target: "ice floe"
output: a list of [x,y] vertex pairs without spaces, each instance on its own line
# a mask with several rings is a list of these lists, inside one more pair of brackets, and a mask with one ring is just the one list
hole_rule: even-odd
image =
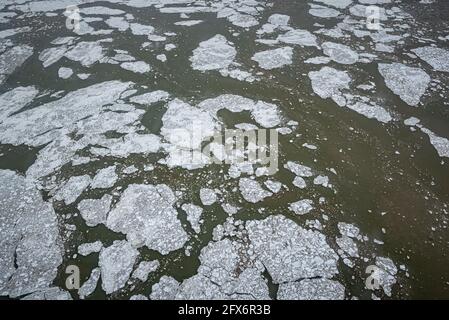
[[425,92],[431,80],[430,76],[424,71],[418,68],[412,67],[399,63],[393,63],[389,64],[381,63],[378,66],[379,71],[385,81],[386,86],[397,95],[406,103],[411,106],[415,106],[418,105],[422,96]]
[[9,170],[0,170],[0,182],[2,186],[2,192],[0,192],[0,205],[1,209],[0,222],[1,227],[0,238],[0,289],[0,295],[14,298],[44,290],[50,287],[57,274],[58,267],[62,262],[63,251],[59,239],[59,233],[56,215],[50,203],[43,201],[42,197],[32,181]]
[[102,288],[108,294],[115,292],[125,286],[131,274],[135,262],[139,254],[138,250],[133,247],[128,241],[115,241],[111,246],[104,248],[100,251],[98,264],[101,270]]
[[108,195],[104,195],[101,199],[86,199],[81,201],[78,205],[78,209],[81,215],[85,221],[87,226],[93,227],[99,224],[104,224],[106,221],[107,215],[109,212],[112,200],[112,196]]
[[281,283],[278,290],[277,299],[282,300],[344,300],[345,294],[345,287],[337,281],[324,278],[318,278],[314,279],[306,279],[296,282]]
[[427,46],[411,50],[413,52],[426,62],[433,67],[433,69],[438,71],[449,72],[449,51],[438,47]]
[[257,62],[261,68],[269,70],[282,67],[285,65],[288,65],[292,63],[293,50],[290,46],[276,49],[264,51],[256,53],[251,59]]
[[[116,206],[110,212],[107,218],[106,226],[116,232],[120,232],[126,235],[128,240],[132,245],[137,247],[146,246],[150,249],[158,251],[165,256],[170,252],[181,248],[187,240],[188,237],[177,217],[177,212],[173,206],[176,199],[172,190],[167,185],[144,185],[132,184],[127,187]],[[164,236],[169,233],[170,237]]]
[[239,181],[239,188],[242,195],[245,200],[251,203],[255,203],[259,202],[272,195],[272,193],[262,188],[260,184],[256,181],[248,178],[241,178]]

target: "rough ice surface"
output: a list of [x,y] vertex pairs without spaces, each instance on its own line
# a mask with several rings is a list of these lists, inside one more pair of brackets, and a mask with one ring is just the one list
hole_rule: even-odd
[[290,46],[276,49],[264,51],[256,53],[251,59],[257,62],[261,68],[269,70],[282,67],[285,65],[288,65],[292,63],[293,50]]
[[396,282],[396,275],[398,270],[394,263],[390,258],[382,257],[376,257],[375,265],[379,268],[376,277],[379,282],[379,284],[383,289],[387,296],[391,296],[392,292],[392,287]]
[[44,201],[32,181],[9,170],[0,170],[0,183],[2,187],[0,194],[0,206],[1,210],[0,221],[1,230],[0,235],[0,289],[0,295],[14,298],[45,290],[50,287],[57,274],[57,268],[62,262],[63,251],[59,242],[59,233],[56,214],[50,203]]
[[61,67],[58,71],[58,73],[59,77],[63,79],[67,79],[71,77],[73,74],[73,70],[69,68]]
[[150,273],[154,272],[158,269],[160,265],[159,261],[155,260],[151,261],[142,261],[135,270],[132,275],[133,278],[136,278],[142,281],[142,282],[146,282]]
[[272,192],[274,193],[278,193],[281,189],[282,187],[282,183],[278,181],[269,180],[264,182],[265,186]]
[[418,68],[412,67],[399,63],[393,63],[389,64],[381,63],[378,66],[379,71],[385,81],[386,86],[394,93],[400,97],[404,102],[411,106],[415,106],[419,104],[421,97],[425,92],[431,80],[430,76],[424,71]]
[[0,55],[0,84],[11,74],[25,62],[32,55],[34,50],[32,47],[25,45],[19,45],[21,46],[16,46],[8,50]]
[[449,72],[449,51],[438,47],[427,46],[411,50],[413,52],[433,67],[434,70],[445,72]]
[[[189,222],[193,230],[198,234],[201,230],[201,224],[202,222],[201,217],[203,210],[202,208],[193,204],[183,204],[181,207],[183,211],[185,211],[187,215],[187,219]],[[204,205],[204,203],[203,199],[206,200],[203,193],[202,201]]]
[[331,277],[338,273],[337,266],[338,255],[329,247],[326,241],[325,236],[317,231],[303,229],[294,222],[280,215],[272,216],[260,221],[250,221],[246,223],[249,238],[253,246],[255,253],[271,275],[274,283],[290,282],[305,278],[322,277]]
[[93,227],[99,224],[105,224],[107,216],[109,212],[112,200],[112,196],[108,195],[104,195],[101,199],[85,199],[81,201],[78,205],[78,209],[81,215],[85,221],[87,226]]
[[303,189],[307,187],[307,183],[306,182],[302,177],[298,176],[296,176],[293,181],[293,185],[301,189]]
[[4,93],[0,97],[0,123],[6,118],[14,113],[19,111],[31,102],[32,102],[39,92],[36,88],[32,86],[26,87],[18,87],[14,89]]
[[88,175],[78,176],[71,177],[55,194],[53,198],[60,201],[64,201],[66,204],[70,204],[76,201],[85,189],[89,186],[91,182],[91,178]]
[[[341,9],[343,9],[347,7],[351,4],[352,4],[352,0],[315,0],[313,1],[318,2],[326,5],[335,7]],[[364,3],[363,2],[363,1],[364,0],[358,2]]]
[[321,18],[332,18],[336,17],[340,15],[340,12],[337,10],[323,6],[319,5],[315,5],[311,4],[311,8],[312,7],[309,11],[309,13],[313,16]]
[[83,299],[93,293],[97,287],[99,278],[100,278],[101,272],[100,268],[97,268],[93,269],[89,277],[82,285],[78,290],[78,294],[81,299]]
[[333,60],[338,63],[343,64],[351,64],[356,63],[359,57],[358,54],[349,47],[348,46],[332,42],[324,42],[322,45],[323,53],[329,56]]
[[247,178],[241,178],[239,181],[239,189],[242,195],[245,200],[251,203],[256,203],[262,201],[267,197],[269,197],[273,194],[270,191],[263,189],[259,183],[255,180]]
[[302,177],[309,177],[313,176],[313,173],[311,168],[293,161],[289,161],[283,166],[287,169],[296,175]]
[[236,55],[236,51],[233,45],[222,35],[218,34],[208,40],[204,41],[200,43],[198,48],[193,51],[193,55],[190,59],[192,64],[192,68],[196,70],[203,71],[225,69],[232,63]]
[[100,188],[104,189],[113,187],[114,185],[118,179],[118,175],[116,173],[116,166],[111,166],[106,168],[100,169],[94,177],[91,183],[91,188],[96,189],[96,188]]
[[99,266],[101,270],[102,288],[108,294],[115,292],[125,286],[132,272],[134,264],[139,253],[128,241],[115,241],[111,246],[102,249],[99,256]]
[[340,71],[330,67],[325,66],[319,71],[313,71],[309,72],[309,77],[312,83],[312,88],[315,93],[323,99],[332,98],[337,104],[341,106],[346,104],[346,100],[342,95],[341,90],[345,89],[349,89],[349,83],[352,81],[348,74],[344,71]]
[[443,137],[440,137],[427,128],[421,127],[421,131],[425,133],[429,136],[430,142],[433,146],[437,152],[440,157],[449,157],[449,140]]
[[201,250],[200,259],[201,264],[196,275],[185,280],[180,284],[170,277],[162,277],[159,283],[153,286],[152,294],[150,295],[151,299],[188,299],[205,300],[228,299],[232,300],[261,299],[269,299],[268,291],[268,287],[262,275],[263,268],[260,264],[253,265],[253,262],[247,261],[248,257],[242,257],[242,252],[246,249],[242,243],[225,239],[217,242],[212,241],[205,247]]
[[164,101],[168,99],[170,95],[165,91],[159,90],[147,93],[138,96],[134,96],[130,98],[131,103],[135,103],[143,105],[150,105],[160,101]]
[[149,72],[151,69],[151,67],[146,63],[142,61],[138,61],[136,62],[125,62],[120,65],[123,69],[134,72],[135,73],[139,73],[141,74]]
[[284,34],[280,35],[277,37],[277,41],[282,42],[287,44],[305,46],[312,46],[317,47],[317,40],[316,36],[309,32],[310,31],[299,29],[295,29],[289,31]]
[[209,188],[201,188],[200,191],[200,199],[204,206],[205,205],[210,205],[214,204],[217,200],[217,196],[215,192],[215,191]]
[[[144,185],[132,184],[127,187],[116,206],[110,212],[107,218],[106,225],[109,229],[126,234],[128,240],[133,246],[137,247],[146,246],[150,249],[155,250],[166,256],[169,252],[182,248],[188,237],[177,217],[177,212],[173,206],[176,199],[172,190],[167,185]],[[167,232],[171,237],[166,237]]]
[[104,57],[103,48],[99,42],[79,42],[77,45],[67,52],[65,53],[65,57],[71,60],[75,61],[80,62],[83,66],[88,67],[99,61],[100,59]]
[[96,242],[88,243],[84,243],[79,246],[78,247],[78,253],[83,256],[86,256],[92,253],[95,253],[100,252],[103,247],[103,245],[101,241],[94,241]]
[[177,281],[173,278],[169,276],[163,275],[159,281],[159,282],[153,285],[151,294],[150,295],[150,299],[153,300],[174,300],[175,298],[180,285],[178,281]]
[[343,285],[337,281],[324,278],[317,278],[315,279],[306,279],[296,282],[281,283],[278,290],[277,299],[282,300],[344,300],[345,294],[345,289]]
[[357,102],[354,104],[348,104],[347,107],[364,116],[371,119],[375,119],[381,122],[386,123],[390,122],[393,119],[389,112],[387,111],[383,108],[377,105],[372,105],[361,102]]
[[313,205],[313,201],[308,199],[303,199],[305,200],[300,200],[289,205],[289,209],[298,215],[303,215],[308,213],[314,209]]

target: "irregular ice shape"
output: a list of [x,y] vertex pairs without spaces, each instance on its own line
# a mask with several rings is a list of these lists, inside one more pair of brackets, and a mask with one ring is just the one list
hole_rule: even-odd
[[82,193],[91,183],[91,179],[89,175],[85,175],[81,176],[73,176],[59,189],[57,191],[54,196],[54,200],[63,201],[68,205],[76,201]]
[[[189,222],[193,230],[197,233],[201,232],[201,228],[200,226],[202,222],[201,217],[203,210],[201,207],[191,204],[183,204],[181,208],[185,211],[187,215],[187,219]],[[202,199],[203,205],[205,200],[203,195]]]
[[104,195],[101,199],[86,199],[81,201],[78,205],[78,209],[81,215],[85,221],[87,226],[93,227],[99,224],[104,224],[106,221],[107,215],[109,211],[112,200],[112,196],[108,195]]
[[289,207],[289,209],[298,215],[303,215],[308,213],[315,208],[313,206],[313,201],[308,199],[304,199],[290,204]]
[[14,298],[49,288],[57,274],[58,267],[62,262],[63,249],[60,247],[57,217],[51,204],[43,200],[33,181],[25,178],[9,170],[0,170],[0,183],[1,187],[0,198],[0,206],[1,210],[0,219],[0,295]]
[[146,282],[150,273],[154,272],[159,268],[160,264],[158,260],[155,260],[151,261],[142,261],[133,273],[131,277],[136,278],[142,281],[142,282]]
[[339,105],[341,106],[346,104],[345,98],[342,96],[341,91],[343,89],[349,89],[349,84],[351,80],[348,74],[344,71],[340,71],[330,67],[325,66],[319,71],[313,71],[309,72],[309,78],[311,79],[312,87],[313,91],[319,96],[324,99],[331,98]]
[[67,79],[71,77],[73,74],[73,70],[69,68],[61,67],[58,71],[58,76],[63,79]]
[[[347,7],[351,4],[352,4],[352,0],[315,0],[313,1],[318,2],[341,9],[343,9]],[[362,3],[363,3],[362,1],[358,1]]]
[[322,46],[324,54],[328,55],[331,59],[338,63],[345,64],[351,64],[356,63],[359,57],[357,52],[354,51],[349,47],[345,45],[331,42],[323,42]]
[[255,203],[259,202],[272,195],[272,193],[262,188],[260,184],[256,181],[248,178],[241,178],[239,181],[239,188],[242,195],[245,200],[251,203]]
[[282,42],[288,44],[304,46],[313,46],[318,47],[317,40],[316,36],[306,30],[296,29],[288,31],[284,34],[277,37],[277,41]]
[[336,281],[323,278],[318,278],[314,279],[305,279],[298,282],[293,282],[281,283],[278,290],[277,299],[282,300],[344,300],[345,294],[345,287],[340,283]]
[[383,108],[375,104],[373,105],[367,104],[362,102],[358,102],[354,104],[348,104],[347,107],[364,116],[371,119],[375,119],[381,122],[386,123],[390,122],[392,119],[392,117],[388,111],[387,111]]
[[[173,207],[176,198],[171,189],[165,185],[144,185],[132,184],[125,190],[116,206],[110,212],[107,218],[106,226],[116,232],[120,232],[126,234],[129,241],[133,246],[140,247],[145,245],[150,249],[158,251],[165,256],[170,252],[181,248],[187,240],[188,237],[177,217],[177,212]],[[169,237],[165,236],[170,233]]]
[[336,17],[340,15],[340,12],[337,10],[330,8],[324,6],[311,4],[312,8],[308,10],[310,15],[321,18],[331,18]]
[[104,57],[102,45],[98,42],[87,42],[83,41],[78,43],[75,47],[68,51],[64,55],[69,59],[75,61],[80,62],[83,66],[88,67],[92,65],[100,60]]
[[130,102],[139,104],[144,105],[150,105],[155,103],[161,101],[167,100],[170,96],[168,92],[160,90],[156,90],[158,91],[155,91],[136,96],[130,98]]
[[199,24],[203,22],[203,20],[185,20],[183,21],[179,21],[174,23],[175,25],[182,26],[193,26]]
[[27,87],[18,87],[14,89],[4,93],[0,97],[0,123],[6,118],[12,114],[18,112],[28,104],[38,95],[39,91],[33,86],[29,86]]
[[449,51],[438,47],[427,46],[411,50],[413,52],[429,64],[434,68],[434,70],[445,72],[449,72]]
[[231,43],[223,36],[218,34],[206,41],[200,42],[199,47],[193,51],[193,56],[190,57],[193,69],[203,71],[224,69],[228,67],[233,61],[236,55],[236,51],[232,43]]
[[319,232],[303,229],[294,222],[280,215],[272,216],[260,221],[256,220],[246,222],[246,228],[248,231],[248,235],[257,257],[267,269],[276,284],[285,282],[289,282],[304,278],[321,277],[331,277],[338,273],[337,266],[338,255],[327,244],[325,236]]
[[78,294],[81,300],[93,293],[97,287],[99,278],[100,278],[101,272],[100,268],[97,268],[93,269],[89,277],[78,290]]
[[293,49],[290,47],[277,48],[279,49],[268,50],[256,53],[251,59],[257,62],[261,68],[269,70],[282,67],[285,65],[288,65],[292,63]]
[[420,101],[421,96],[424,94],[431,80],[430,76],[424,71],[418,68],[410,67],[400,63],[393,63],[389,64],[381,63],[378,66],[379,71],[385,81],[386,86],[410,106],[416,106]]
[[311,168],[297,163],[292,161],[288,161],[284,166],[284,167],[296,175],[302,177],[309,177],[313,176],[313,174]]
[[118,175],[116,173],[116,165],[101,169],[100,169],[95,176],[92,181],[91,186],[92,189],[101,188],[105,189],[113,187],[118,179]]
[[32,47],[25,45],[20,45],[12,48],[0,55],[0,84],[11,74],[24,63],[27,59],[31,57],[34,51]]
[[135,73],[139,73],[141,74],[149,72],[151,69],[150,65],[142,61],[137,61],[135,62],[125,62],[120,65],[120,67],[126,70],[131,71]]
[[203,205],[211,205],[217,201],[217,197],[215,191],[211,189],[207,188],[201,188],[200,191],[200,198]]
[[430,141],[440,157],[449,157],[449,140],[445,138],[437,136],[437,135],[430,130],[421,126],[420,129],[429,136]]
[[94,241],[96,242],[89,243],[85,243],[78,246],[78,253],[83,256],[86,256],[92,253],[95,253],[100,252],[103,247],[103,245],[101,241]]
[[180,283],[173,278],[169,276],[163,275],[159,281],[159,282],[153,285],[151,294],[150,295],[150,299],[153,300],[174,300],[179,289],[179,287]]
[[99,257],[99,266],[101,270],[102,288],[108,294],[115,292],[125,286],[131,274],[136,259],[139,254],[138,250],[132,247],[130,243],[124,240],[120,241],[116,241],[110,246],[101,250]]

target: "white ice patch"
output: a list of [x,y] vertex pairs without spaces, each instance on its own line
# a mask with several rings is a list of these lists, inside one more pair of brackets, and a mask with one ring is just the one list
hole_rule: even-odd
[[400,63],[390,63],[392,64],[379,63],[378,68],[380,73],[384,79],[387,87],[397,95],[410,106],[415,106],[419,104],[421,96],[424,94],[431,80],[430,76],[424,71],[418,68],[410,67]]
[[130,276],[133,269],[133,266],[139,253],[137,249],[133,248],[129,242],[122,240],[124,241],[116,241],[110,246],[101,250],[99,257],[99,266],[101,270],[102,287],[106,294],[110,294],[117,291],[125,286]]
[[299,215],[303,215],[308,213],[314,209],[313,205],[313,201],[308,199],[303,199],[305,200],[302,200],[289,204],[289,210],[293,211],[295,214]]
[[334,280],[323,278],[317,278],[315,279],[305,279],[298,282],[289,282],[280,284],[277,296],[277,300],[344,300],[345,294],[345,287],[340,283]]
[[54,200],[63,201],[68,205],[76,201],[85,189],[89,186],[91,182],[91,178],[87,174],[82,176],[72,176],[61,188],[57,190],[54,196]]
[[149,274],[154,272],[159,268],[160,264],[158,260],[155,260],[151,261],[142,261],[133,273],[131,277],[136,278],[142,281],[142,282],[146,282],[148,278]]
[[257,62],[261,68],[269,70],[282,67],[286,65],[292,64],[293,49],[290,47],[277,48],[279,49],[268,50],[256,53],[251,59]]
[[256,203],[262,201],[267,197],[269,197],[273,194],[271,192],[264,189],[261,186],[257,181],[247,178],[241,178],[239,181],[239,189],[242,195],[245,200],[251,203]]
[[426,46],[428,47],[421,47],[416,49],[410,50],[418,55],[421,59],[425,61],[434,68],[434,70],[445,72],[449,72],[449,51],[438,47]]
[[[173,206],[176,199],[172,190],[167,185],[143,185],[131,184],[122,195],[120,200],[108,215],[106,224],[108,228],[116,232],[120,232],[126,234],[128,240],[133,246],[140,247],[145,245],[150,249],[158,251],[165,256],[170,252],[181,248],[187,240],[188,237],[177,217],[177,212]],[[170,237],[165,236],[170,233]]]
[[193,56],[190,57],[193,69],[203,71],[224,69],[228,68],[233,61],[236,55],[236,51],[232,43],[231,43],[223,36],[218,34],[206,41],[200,42],[199,47],[193,51]]
[[257,257],[267,269],[276,284],[287,282],[295,281],[299,279],[317,277],[331,277],[338,273],[337,266],[338,256],[329,246],[326,242],[325,236],[319,232],[303,229],[294,222],[280,215],[272,216],[260,221],[247,221],[246,227],[252,246]]
[[105,189],[113,187],[117,180],[118,180],[118,176],[116,173],[116,165],[101,169],[97,172],[97,173],[93,179],[91,184],[91,188],[95,189],[98,188]]
[[112,196],[108,195],[104,195],[101,199],[86,199],[81,201],[78,205],[78,209],[81,215],[85,221],[87,226],[93,227],[99,224],[105,224],[107,216],[109,212],[112,200]]
[[309,32],[310,31],[299,29],[295,29],[289,31],[284,34],[280,35],[277,37],[277,41],[280,42],[293,45],[306,46],[311,46],[318,47],[317,40],[316,36]]
[[344,71],[340,71],[330,67],[325,66],[319,71],[313,71],[309,72],[309,78],[311,79],[313,91],[319,96],[324,99],[331,98],[339,105],[342,106],[346,104],[346,99],[342,95],[341,90],[345,89],[349,89],[349,83],[352,81],[348,74]]
[[71,77],[73,74],[73,70],[69,68],[63,67],[61,67],[58,71],[58,76],[63,79],[67,79]]
[[126,70],[131,71],[135,73],[143,74],[149,72],[151,69],[150,65],[142,61],[138,61],[134,62],[125,62],[120,65],[120,67]]
[[0,97],[0,123],[6,118],[12,114],[19,111],[31,102],[32,102],[39,92],[34,86],[29,86],[27,87],[18,87],[14,89],[4,93]]
[[352,64],[356,63],[359,57],[358,53],[354,51],[348,46],[332,42],[323,42],[322,46],[324,54],[328,56],[334,61],[341,64]]
[[91,254],[92,253],[96,253],[100,252],[103,247],[103,245],[101,241],[94,241],[96,242],[88,243],[84,243],[78,246],[78,253],[83,256],[86,256]]
[[33,181],[25,178],[9,170],[0,170],[0,183],[1,187],[0,198],[1,213],[0,218],[0,296],[18,297],[48,288],[52,283],[58,272],[58,267],[62,262],[63,249],[59,246],[59,234],[57,218],[51,203],[43,201],[42,196],[36,188]]
[[[201,224],[202,222],[201,217],[203,210],[201,207],[191,204],[183,204],[181,207],[183,211],[185,211],[187,216],[187,220],[188,220],[193,230],[198,234],[201,230]],[[204,200],[204,197],[201,199]],[[202,200],[203,204],[205,203]]]
[[214,204],[217,200],[217,196],[214,190],[213,189],[205,188],[201,188],[200,191],[200,199],[203,205],[207,205],[208,206]]

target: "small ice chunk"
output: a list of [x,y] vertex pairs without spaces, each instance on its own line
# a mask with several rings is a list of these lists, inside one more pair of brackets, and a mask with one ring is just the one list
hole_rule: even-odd
[[263,189],[257,181],[247,178],[241,178],[239,181],[239,188],[242,195],[245,200],[251,203],[255,203],[259,202],[272,195],[272,193],[268,191]]
[[158,260],[155,260],[151,261],[142,261],[133,273],[131,277],[136,278],[142,281],[142,282],[146,282],[150,273],[154,272],[159,268],[160,264]]
[[203,205],[210,205],[214,204],[217,200],[217,196],[214,190],[213,189],[205,188],[201,188],[200,191],[200,198]]
[[251,59],[257,62],[261,68],[269,70],[282,67],[288,65],[292,63],[293,49],[290,47],[277,48],[279,49],[268,50],[256,53]]
[[300,200],[289,205],[289,210],[293,211],[295,214],[299,215],[303,215],[308,213],[314,209],[313,205],[313,201],[308,199],[303,199],[305,200]]

